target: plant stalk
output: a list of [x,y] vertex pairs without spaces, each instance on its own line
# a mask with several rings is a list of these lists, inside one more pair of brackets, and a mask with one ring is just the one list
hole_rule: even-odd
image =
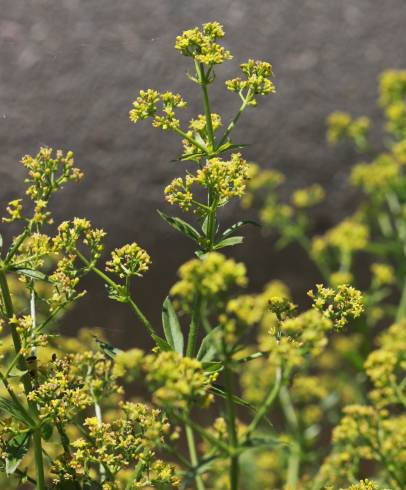
[[[43,462],[42,447],[41,428],[37,426],[33,431],[34,457],[35,461],[36,473],[37,490],[45,490],[44,464]],[[5,271],[1,269],[0,274],[0,287],[2,294],[6,315],[9,320],[14,314],[13,305]],[[10,327],[16,355],[19,355],[21,348],[21,340],[15,327],[9,324]],[[30,374],[24,374],[23,381],[24,389],[26,396],[29,394],[32,389],[31,381],[29,375]],[[28,400],[28,404],[30,411],[34,419],[37,419],[38,411],[36,404]],[[21,370],[25,370],[26,368],[25,361],[20,355],[18,363]]]

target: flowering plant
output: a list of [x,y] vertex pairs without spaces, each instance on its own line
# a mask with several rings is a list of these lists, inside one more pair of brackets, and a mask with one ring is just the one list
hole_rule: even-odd
[[[165,188],[165,199],[184,213],[182,218],[159,213],[170,226],[195,243],[195,257],[179,267],[179,276],[162,305],[162,325],[153,325],[139,307],[131,285],[149,271],[150,255],[137,243],[124,244],[104,259],[104,232],[82,217],[60,223],[52,233],[51,195],[70,181],[80,180],[82,174],[74,165],[73,154],[41,148],[38,154],[21,159],[28,172],[26,198],[10,201],[4,221],[21,227],[9,244],[1,242],[0,279],[0,314],[3,333],[0,408],[0,467],[9,487],[23,483],[41,490],[168,488],[226,489],[259,488],[312,488],[317,468],[316,449],[325,413],[335,415],[331,407],[338,405],[315,376],[317,367],[327,362],[329,341],[337,342],[343,329],[364,313],[363,295],[350,284],[318,285],[309,295],[313,301],[307,310],[300,312],[283,284],[273,280],[258,294],[242,294],[247,281],[246,267],[218,251],[243,243],[237,231],[252,222],[244,219],[225,229],[220,224],[220,209],[234,199],[243,199],[253,171],[240,152],[244,146],[232,141],[233,130],[245,110],[255,106],[260,98],[274,92],[271,64],[251,59],[241,65],[242,76],[224,82],[227,89],[240,97],[240,106],[232,120],[223,129],[221,116],[210,109],[209,87],[215,80],[215,67],[233,57],[221,43],[224,33],[222,26],[214,21],[177,36],[175,48],[191,61],[195,72],[188,77],[201,88],[203,111],[184,125],[177,114],[187,106],[181,94],[142,89],[129,110],[132,123],[150,118],[153,126],[181,136],[183,174]],[[81,332],[78,339],[56,336],[54,328],[61,314],[85,294],[80,285],[84,275],[94,273],[105,283],[108,297],[130,308],[155,345],[149,353],[134,346],[125,352],[111,345],[97,333]],[[366,368],[375,386],[371,395],[382,411],[370,413],[364,408],[346,409],[360,417],[372,417],[375,428],[380,423],[393,455],[403,444],[386,404],[404,402],[400,370],[404,368],[402,353],[391,340],[399,327],[393,327]],[[354,465],[361,458],[354,448],[354,441],[374,440],[376,433],[363,426],[354,431],[344,419],[336,430],[333,443],[354,451]],[[365,480],[355,484],[356,470],[344,484],[350,489],[376,489],[378,484]],[[150,394],[145,400],[132,399],[134,381],[143,383]],[[388,473],[391,486],[405,480],[399,465]],[[326,463],[320,471],[321,485],[335,484]],[[315,187],[309,195],[297,195],[298,202],[317,200],[321,190]],[[391,381],[391,392],[387,393],[381,376]],[[271,421],[283,416],[283,431]],[[367,453],[381,463],[381,451]],[[247,341],[254,333],[258,336],[255,346]]]

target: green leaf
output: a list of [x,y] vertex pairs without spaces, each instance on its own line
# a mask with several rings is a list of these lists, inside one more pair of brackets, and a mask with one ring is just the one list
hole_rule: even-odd
[[258,227],[262,226],[258,223],[252,220],[244,220],[236,223],[224,231],[221,238],[224,239],[228,237],[234,233],[235,231],[243,226],[250,224]]
[[113,359],[117,356],[116,355],[124,351],[120,350],[122,349],[117,348],[110,344],[101,340],[94,335],[93,336],[93,337],[100,349],[104,354],[112,359]]
[[52,436],[53,430],[54,425],[50,422],[43,422],[41,426],[41,435],[44,440],[49,441]]
[[222,370],[223,369],[223,365],[221,362],[217,361],[206,361],[201,363],[204,371],[209,373],[212,372],[217,372]]
[[15,269],[16,272],[32,279],[46,281],[47,279],[47,275],[41,272],[36,270],[26,269]]
[[205,219],[203,221],[201,228],[205,236],[206,235],[207,237],[208,229],[209,215],[206,215]]
[[8,377],[13,377],[20,378],[25,375],[28,371],[26,370],[20,370],[18,367],[14,366],[10,372],[9,371]]
[[171,346],[168,343],[168,342],[159,336],[155,334],[151,334],[152,339],[153,339],[161,351],[169,351],[173,350]]
[[29,427],[34,427],[35,423],[23,405],[16,402],[16,401],[0,396],[0,409],[8,415],[11,415],[25,424]]
[[210,331],[203,339],[197,354],[197,359],[201,361],[201,362],[205,362],[212,361],[214,357],[217,352],[216,343],[216,337],[222,327],[218,326]]
[[258,352],[252,354],[240,359],[237,359],[235,362],[238,364],[243,364],[252,360],[253,360],[264,357],[266,353],[262,352],[258,351]]
[[227,247],[236,245],[242,243],[244,239],[244,237],[240,236],[236,236],[234,237],[230,237],[223,240],[218,243],[214,246],[215,251],[216,250]]
[[163,304],[162,316],[162,320],[165,337],[172,349],[179,353],[179,354],[183,355],[184,339],[180,324],[178,318],[176,314],[169,296],[165,300]]
[[[223,387],[217,384],[213,384],[210,390],[212,393],[225,399],[227,397],[227,393]],[[233,401],[237,404],[251,409],[252,411],[256,412],[256,408],[248,402],[241,398],[236,395],[232,395]]]
[[20,433],[13,437],[8,443],[6,449],[7,456],[6,457],[6,463],[5,467],[7,476],[13,474],[28,451],[30,442],[30,434],[24,433]]
[[201,236],[197,230],[192,226],[188,223],[181,219],[177,217],[171,217],[159,210],[157,210],[159,214],[170,226],[179,231],[188,237],[197,242],[201,239]]

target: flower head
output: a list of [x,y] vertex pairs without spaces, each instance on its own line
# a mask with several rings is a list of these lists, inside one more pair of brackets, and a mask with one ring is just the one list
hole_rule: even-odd
[[200,63],[211,66],[222,63],[232,58],[232,54],[216,41],[224,37],[224,31],[222,26],[217,22],[204,23],[201,29],[197,27],[185,31],[176,38],[175,48],[184,56],[191,57]]
[[345,285],[341,285],[334,288],[325,288],[321,283],[316,286],[316,292],[309,290],[308,294],[313,300],[313,308],[321,312],[325,318],[327,318],[333,322],[335,327],[339,329],[347,325],[350,319],[359,317],[364,312],[364,306],[361,292],[351,286]]

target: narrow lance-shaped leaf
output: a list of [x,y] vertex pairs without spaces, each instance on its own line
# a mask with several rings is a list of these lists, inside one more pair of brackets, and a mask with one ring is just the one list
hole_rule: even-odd
[[262,226],[258,223],[252,220],[243,220],[234,224],[223,232],[221,238],[224,239],[232,235],[235,231],[244,226],[249,224],[255,226],[259,227]]
[[162,316],[162,320],[165,337],[172,349],[179,353],[179,354],[183,355],[184,341],[183,335],[179,321],[172,304],[172,303],[168,295],[163,304]]
[[234,237],[230,237],[223,240],[216,244],[214,247],[215,250],[219,250],[219,249],[227,247],[236,245],[242,243],[244,239],[244,237],[240,236],[236,236]]
[[210,331],[203,339],[197,354],[197,359],[203,362],[207,362],[212,361],[217,352],[216,337],[222,327],[218,326]]
[[176,217],[171,217],[162,212],[158,210],[159,215],[172,227],[178,231],[179,231],[188,237],[197,242],[199,242],[201,236],[197,230],[193,226],[181,219]]

